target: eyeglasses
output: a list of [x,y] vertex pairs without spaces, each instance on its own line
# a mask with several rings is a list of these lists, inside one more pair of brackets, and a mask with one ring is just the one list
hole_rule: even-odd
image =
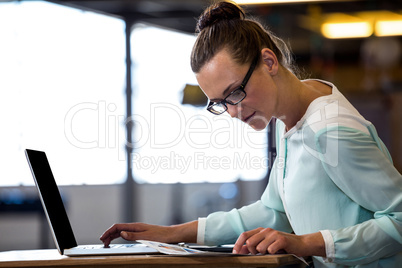
[[258,60],[257,56],[253,61],[243,81],[239,87],[234,90],[222,100],[219,102],[210,102],[207,108],[208,111],[216,115],[219,115],[223,113],[228,110],[227,104],[234,105],[236,105],[240,103],[247,95],[244,89],[256,66]]

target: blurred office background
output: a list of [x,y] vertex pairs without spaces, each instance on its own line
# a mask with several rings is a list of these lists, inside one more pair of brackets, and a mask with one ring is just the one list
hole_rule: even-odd
[[[25,147],[46,151],[78,242],[84,244],[99,243],[98,237],[113,223],[137,221],[167,225],[196,219],[218,210],[227,210],[249,204],[259,199],[267,183],[274,145],[268,130],[257,132],[225,115],[215,117],[205,111],[206,99],[200,91],[188,63],[195,36],[195,20],[210,1],[201,0],[157,0],[69,1],[0,1],[0,112],[1,116],[0,151],[0,250],[55,248],[24,154]],[[399,1],[385,0],[346,1],[276,1],[272,3],[245,5],[245,9],[289,44],[303,77],[319,78],[333,82],[367,119],[375,124],[380,136],[389,149],[398,170],[402,172],[402,105],[402,34],[402,5]]]

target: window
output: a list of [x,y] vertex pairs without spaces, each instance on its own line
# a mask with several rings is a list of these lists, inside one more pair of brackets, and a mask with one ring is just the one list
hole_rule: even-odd
[[24,149],[28,148],[46,151],[54,174],[58,184],[106,184],[123,182],[126,177],[125,136],[124,116],[125,112],[125,26],[122,20],[115,18],[40,1],[0,3],[0,110],[1,116],[0,149],[0,186],[32,185],[33,181],[24,154]]
[[130,161],[134,178],[141,183],[166,183],[223,182],[231,182],[238,179],[249,180],[256,180],[264,178],[268,169],[267,152],[267,133],[263,131],[257,132],[247,125],[226,115],[214,116],[203,108],[181,104],[182,92],[186,84],[197,85],[195,77],[190,68],[190,53],[195,40],[195,36],[152,26],[144,24],[137,24],[134,28],[131,36],[133,67],[133,115],[131,119],[134,123],[133,151]]

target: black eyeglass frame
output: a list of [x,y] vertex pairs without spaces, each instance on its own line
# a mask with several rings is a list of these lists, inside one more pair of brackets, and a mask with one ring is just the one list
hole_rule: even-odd
[[[239,104],[242,101],[246,98],[247,94],[244,89],[245,89],[246,85],[252,74],[257,64],[259,57],[257,56],[252,62],[248,71],[240,86],[227,95],[224,99],[219,102],[212,102],[211,100],[207,107],[207,110],[212,113],[216,115],[218,115],[222,114],[227,111],[228,108],[226,104],[235,105]],[[244,95],[241,99],[236,102],[232,102],[227,100],[231,95],[240,90]],[[213,109],[213,107],[219,105],[224,108],[224,110],[220,112]]]

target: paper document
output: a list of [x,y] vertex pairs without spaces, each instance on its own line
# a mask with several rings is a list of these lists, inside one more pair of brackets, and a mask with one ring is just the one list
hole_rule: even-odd
[[174,255],[196,255],[194,254],[206,256],[207,255],[209,256],[213,255],[217,255],[221,256],[223,255],[230,256],[238,256],[238,254],[227,253],[221,252],[213,252],[202,250],[192,249],[192,248],[176,245],[163,243],[154,241],[142,240],[137,240],[137,242],[139,242],[157,250],[161,253],[165,254]]
[[[221,252],[215,252],[200,250],[198,250],[187,247],[176,245],[158,242],[154,241],[142,240],[137,240],[137,242],[144,244],[149,247],[153,248],[157,250],[161,253],[170,255],[181,256],[195,255],[202,256],[239,256],[242,254],[237,254]],[[293,254],[290,255],[292,255],[304,263],[309,267],[308,263],[301,257],[299,257]],[[252,256],[248,254],[249,255],[241,255],[244,256]]]

